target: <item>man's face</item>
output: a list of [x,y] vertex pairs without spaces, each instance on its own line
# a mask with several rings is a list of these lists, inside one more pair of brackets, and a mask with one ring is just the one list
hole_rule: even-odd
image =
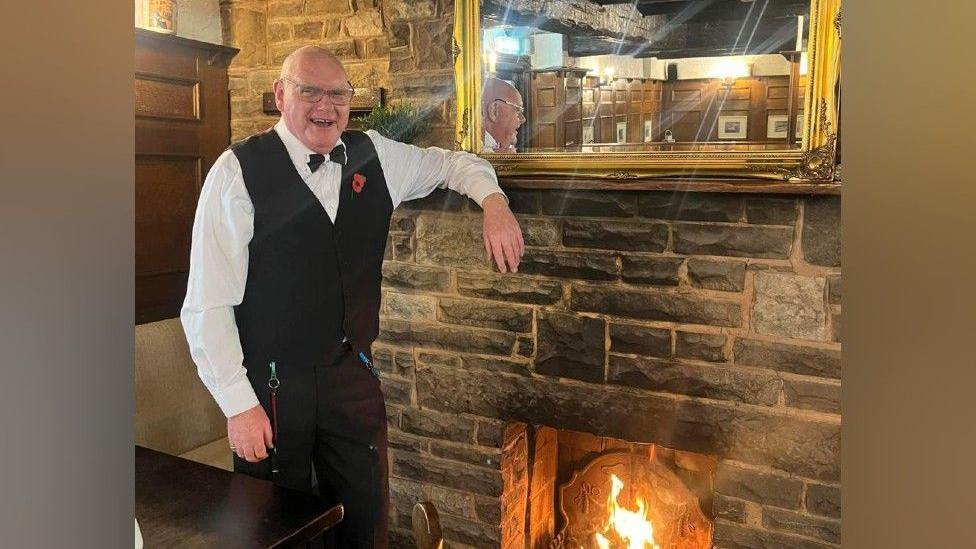
[[493,108],[496,114],[492,135],[499,144],[499,149],[504,149],[514,147],[517,140],[517,131],[525,120],[523,113],[523,104],[521,96],[517,90],[509,89],[495,100]]
[[350,88],[346,73],[340,64],[328,58],[314,55],[305,55],[295,60],[288,73],[274,84],[275,102],[289,131],[314,152],[325,154],[331,151],[348,124],[350,108],[348,104],[336,105],[328,92],[316,102],[310,102],[302,98],[312,96],[321,91],[346,90]]

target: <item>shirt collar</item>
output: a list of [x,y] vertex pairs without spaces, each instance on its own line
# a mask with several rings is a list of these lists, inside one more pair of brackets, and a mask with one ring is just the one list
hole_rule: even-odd
[[[290,158],[299,174],[304,178],[312,174],[311,170],[308,166],[309,155],[315,153],[290,132],[282,118],[275,124],[274,128],[284,144]],[[336,147],[340,144],[344,144],[341,138],[337,142]],[[329,154],[325,154],[327,162]]]
[[494,138],[489,132],[485,131],[484,134],[484,147],[485,152],[493,152],[497,150],[498,146],[498,142]]

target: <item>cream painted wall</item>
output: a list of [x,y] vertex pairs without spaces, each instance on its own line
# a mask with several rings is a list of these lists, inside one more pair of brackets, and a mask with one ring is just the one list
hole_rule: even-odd
[[778,54],[767,55],[730,56],[672,59],[665,60],[656,58],[638,59],[624,56],[608,55],[593,56],[573,59],[574,66],[590,69],[592,73],[602,75],[607,67],[613,67],[615,77],[636,77],[666,79],[666,63],[677,63],[679,80],[710,78],[716,77],[716,67],[721,64],[730,62],[743,63],[752,67],[751,76],[789,75],[789,64],[783,56]]
[[[221,26],[218,0],[177,0],[176,32],[178,36],[216,44],[222,44]],[[144,28],[145,0],[135,0],[135,26]]]
[[664,60],[653,58],[645,59],[645,71],[649,74],[661,78],[666,74],[666,64],[670,62],[678,63],[678,76],[680,80],[690,79],[713,78],[716,65],[723,62],[732,61],[744,63],[752,66],[751,76],[766,76],[789,75],[789,62],[780,54],[768,54],[766,55],[725,56],[674,59]]
[[531,68],[535,69],[559,66],[564,65],[564,57],[563,44],[564,36],[556,33],[541,33],[530,36],[532,44],[531,59]]
[[600,55],[580,58],[575,58],[575,66],[589,69],[594,74],[603,75],[606,68],[611,67],[615,77],[649,77],[645,74],[643,60],[625,56],[611,55]]

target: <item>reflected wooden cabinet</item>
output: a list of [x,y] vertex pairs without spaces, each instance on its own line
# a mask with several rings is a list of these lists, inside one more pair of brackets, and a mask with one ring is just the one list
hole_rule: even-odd
[[[592,97],[592,105],[585,104],[584,110],[595,114],[586,122],[592,124],[592,140],[584,139],[584,144],[598,143],[645,143],[645,123],[650,122],[651,131],[657,132],[661,107],[661,82],[655,79],[639,78],[626,78],[616,79],[612,83],[601,85],[597,76],[585,76],[584,81],[584,101]],[[654,133],[654,141],[658,133]]]
[[578,150],[582,142],[583,98],[583,78],[586,73],[586,69],[564,68],[553,68],[527,71],[526,83],[528,94],[527,122],[528,126],[526,146],[534,150],[547,149]]
[[239,50],[136,28],[134,89],[135,97],[135,312],[136,324],[177,317],[186,289],[192,224],[196,205],[204,177],[215,160],[230,143],[227,65]]

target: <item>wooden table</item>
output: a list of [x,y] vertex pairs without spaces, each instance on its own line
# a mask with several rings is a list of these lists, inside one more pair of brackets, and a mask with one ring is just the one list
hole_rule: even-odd
[[343,519],[342,505],[331,507],[312,495],[276,486],[271,483],[137,446],[135,450],[135,511],[146,549],[159,547],[216,548],[292,547],[321,535]]

